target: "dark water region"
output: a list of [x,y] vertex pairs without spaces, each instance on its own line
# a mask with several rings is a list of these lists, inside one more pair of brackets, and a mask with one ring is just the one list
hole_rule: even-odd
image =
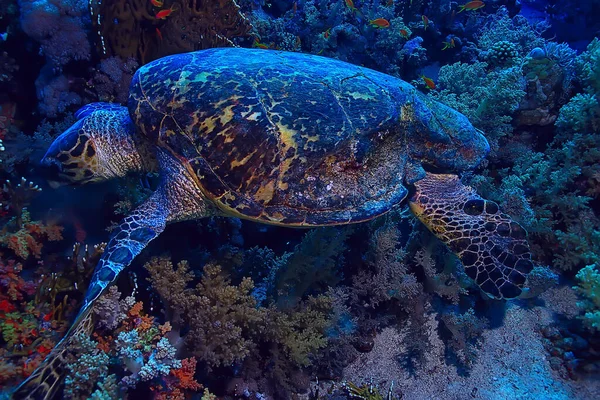
[[0,398],[69,399],[161,398],[165,399],[600,399],[600,1],[293,0],[3,0],[0,5],[0,252]]

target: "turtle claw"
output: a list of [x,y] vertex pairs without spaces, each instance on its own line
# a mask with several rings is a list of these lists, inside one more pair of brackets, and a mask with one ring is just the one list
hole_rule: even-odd
[[481,198],[471,187],[463,185],[456,175],[436,175],[427,173],[425,178],[415,183],[417,190],[410,203],[411,208],[417,217],[460,258],[464,266],[466,274],[476,282],[481,289],[492,298],[507,299],[518,297],[522,293],[527,275],[534,267],[525,229],[506,214],[500,212],[498,205],[492,201]]

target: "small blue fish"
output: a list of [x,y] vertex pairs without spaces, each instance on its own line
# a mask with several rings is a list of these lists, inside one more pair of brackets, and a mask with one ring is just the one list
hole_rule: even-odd
[[8,31],[4,33],[1,33],[0,35],[0,39],[3,41],[7,41],[8,35]]

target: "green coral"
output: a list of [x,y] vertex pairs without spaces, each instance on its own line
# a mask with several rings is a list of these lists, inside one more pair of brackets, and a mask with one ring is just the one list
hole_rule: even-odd
[[75,399],[86,398],[92,394],[97,384],[103,382],[107,377],[109,360],[109,356],[96,347],[98,343],[94,341],[84,334],[79,334],[73,337],[72,348],[76,350],[68,356],[67,371],[65,382],[64,396],[68,399]]
[[594,38],[594,40],[588,45],[587,50],[577,57],[576,62],[576,66],[579,77],[588,92],[597,94],[600,93],[600,41],[598,38]]
[[594,263],[581,269],[576,275],[579,285],[573,288],[583,297],[582,301],[578,302],[578,306],[585,312],[583,319],[586,325],[592,329],[600,331],[600,273]]
[[580,132],[600,132],[600,105],[595,95],[587,93],[575,95],[571,100],[560,109],[559,116],[556,122],[556,126],[563,131]]
[[247,358],[257,356],[262,343],[267,342],[267,347],[278,348],[296,365],[302,366],[307,365],[311,356],[326,344],[325,331],[330,325],[331,304],[328,297],[309,297],[304,301],[299,302],[293,307],[280,310],[275,307],[260,307],[252,293],[255,283],[249,278],[245,278],[237,285],[233,285],[228,275],[217,264],[209,264],[204,267],[204,273],[200,282],[194,289],[188,287],[193,277],[186,262],[179,263],[178,268],[174,269],[172,264],[167,258],[153,258],[145,267],[150,273],[150,280],[160,295],[168,310],[174,311],[176,317],[172,322],[175,331],[180,330],[181,325],[186,325],[188,332],[185,339],[189,347],[199,359],[204,361],[210,366],[221,366],[243,361]]
[[293,312],[280,312],[272,309],[269,316],[271,329],[269,330],[275,333],[276,340],[282,344],[287,354],[295,364],[307,367],[310,363],[310,356],[320,349],[327,345],[327,340],[322,333],[332,324],[329,318],[332,305],[330,297],[320,296],[318,297],[309,297],[305,302],[301,303],[299,308]]
[[444,66],[440,69],[438,83],[439,91],[432,94],[436,99],[456,109],[467,116],[474,125],[483,131],[491,146],[493,154],[498,150],[500,139],[511,134],[513,129],[512,124],[513,116],[525,94],[525,82],[520,67],[505,68],[488,72],[488,64],[483,62],[468,64],[459,62],[454,64]]
[[488,60],[491,64],[496,65],[501,65],[513,63],[517,59],[518,55],[518,50],[516,45],[508,41],[500,41],[491,47],[488,52]]
[[487,21],[483,26],[478,36],[478,47],[484,49],[491,49],[497,42],[506,41],[512,43],[515,47],[519,56],[523,57],[535,47],[543,47],[544,41],[540,34],[548,27],[542,23],[532,26],[524,16],[518,15],[512,18],[509,15],[508,10],[504,7],[500,7],[496,13],[488,16]]

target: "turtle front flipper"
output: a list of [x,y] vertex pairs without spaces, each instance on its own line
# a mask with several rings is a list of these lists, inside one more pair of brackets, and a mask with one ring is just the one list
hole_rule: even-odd
[[506,214],[501,213],[497,204],[482,198],[470,187],[462,184],[458,176],[427,173],[425,178],[415,183],[416,191],[410,202],[410,208],[421,221],[461,259],[467,275],[473,279],[485,293],[494,298],[515,298],[521,294],[527,275],[533,267],[526,231]]
[[162,191],[157,191],[152,196],[121,223],[109,242],[96,268],[84,300],[84,304],[69,331],[31,376],[18,387],[13,394],[13,399],[53,399],[61,386],[62,380],[66,371],[66,358],[71,346],[72,338],[79,333],[87,335],[91,334],[93,327],[91,315],[95,301],[117,277],[121,271],[129,265],[133,259],[148,243],[162,232],[166,224],[168,213],[163,201]]
[[82,308],[68,332],[34,373],[16,389],[13,395],[13,399],[53,399],[61,385],[62,379],[66,371],[65,362],[74,335],[81,333],[89,334],[92,330],[91,315],[95,302],[118,276],[146,246],[164,230],[167,223],[206,216],[208,209],[195,182],[185,166],[172,157],[161,152],[159,159],[162,173],[162,180],[157,190],[143,203],[128,216],[122,222],[114,232],[96,268],[84,299]]

